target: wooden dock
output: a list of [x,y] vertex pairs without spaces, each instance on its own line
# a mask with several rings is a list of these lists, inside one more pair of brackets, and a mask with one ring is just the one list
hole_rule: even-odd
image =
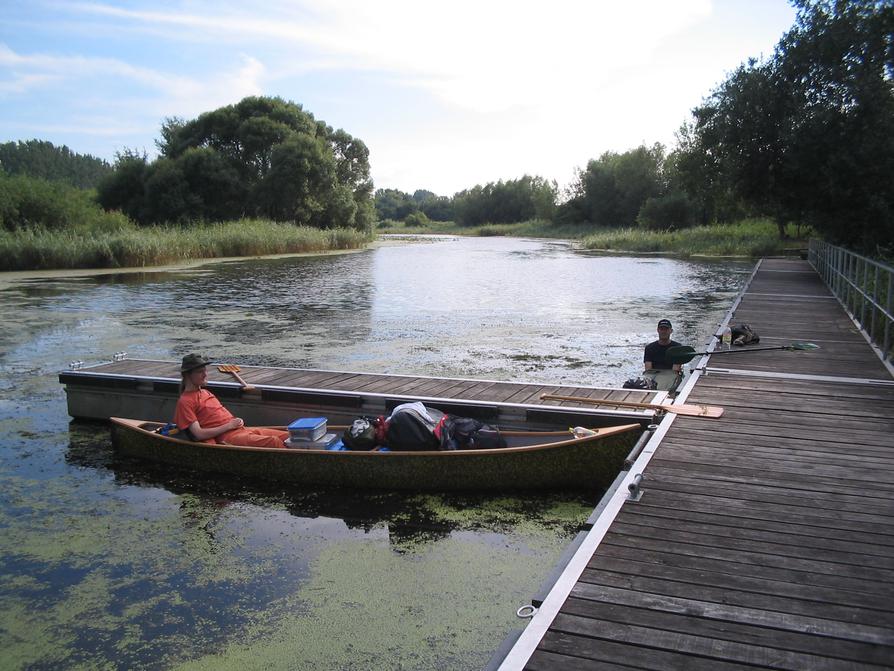
[[749,322],[761,336],[760,347],[808,340],[821,346],[821,350],[716,354],[703,359],[678,400],[724,406],[723,418],[711,419],[667,415],[631,470],[602,501],[603,512],[554,586],[500,665],[500,669],[800,669],[894,669],[894,382],[891,374],[807,262],[794,260],[763,260],[731,312],[731,323]]
[[[633,410],[606,405],[597,407],[558,407],[555,402],[540,400],[541,394],[571,394],[596,400],[655,403],[663,401],[668,394],[663,392],[584,386],[575,386],[356,372],[251,366],[241,366],[239,374],[254,390],[250,392],[214,364],[208,366],[209,387],[232,412],[250,424],[265,425],[287,424],[300,416],[326,416],[331,424],[349,423],[359,415],[387,415],[396,405],[417,400],[445,412],[471,417],[506,428],[550,428],[582,425],[595,428],[637,422],[645,426],[652,422],[652,411]],[[168,422],[173,416],[180,385],[179,362],[125,358],[60,372],[59,380],[65,387],[69,413],[73,418],[106,420],[113,416]]]

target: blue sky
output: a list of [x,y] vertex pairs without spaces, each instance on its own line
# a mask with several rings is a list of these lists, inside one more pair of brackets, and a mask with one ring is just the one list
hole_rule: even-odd
[[538,0],[457,0],[436,3],[423,0],[338,0],[243,2],[200,0],[135,0],[124,2],[77,2],[0,0],[0,142],[37,138],[110,160],[122,149],[146,150],[153,157],[162,120],[173,115],[188,119],[251,95],[277,96],[299,103],[317,118],[367,143],[376,188],[429,189],[443,196],[485,182],[536,174],[566,185],[577,169],[606,151],[625,151],[643,143],[673,145],[675,132],[698,103],[737,66],[750,57],[768,56],[796,15],[786,0]]

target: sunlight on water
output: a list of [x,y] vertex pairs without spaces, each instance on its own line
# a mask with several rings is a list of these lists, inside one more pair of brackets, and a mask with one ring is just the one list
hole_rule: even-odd
[[3,531],[0,561],[0,668],[358,668],[468,669],[482,667],[507,633],[519,625],[514,609],[528,601],[597,501],[599,495],[453,496],[313,491],[154,469],[113,457],[105,425],[70,424],[57,374],[75,359],[94,364],[124,350],[133,358],[174,360],[193,350],[235,363],[616,386],[639,370],[643,344],[652,339],[658,317],[674,321],[676,339],[696,346],[708,342],[752,264],[593,255],[556,241],[440,238],[428,243],[390,246],[345,255],[237,261],[177,271],[0,277],[0,432],[0,521]]

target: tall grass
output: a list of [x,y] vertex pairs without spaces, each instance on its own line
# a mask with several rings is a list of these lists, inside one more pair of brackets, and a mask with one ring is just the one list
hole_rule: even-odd
[[476,226],[460,226],[453,222],[432,222],[424,226],[407,226],[400,222],[388,220],[379,223],[376,232],[382,234],[447,234],[473,236],[496,236],[537,237],[571,239],[577,239],[592,231],[592,227],[585,225],[558,225],[544,219],[533,219],[527,221],[508,224],[484,224]]
[[131,225],[109,232],[84,229],[49,231],[41,227],[13,233],[0,230],[0,271],[50,269],[144,267],[198,259],[328,251],[360,248],[371,239],[367,233],[348,229],[322,229],[258,220],[242,220],[187,228],[167,227],[136,228]]
[[798,244],[797,238],[805,233],[790,225],[787,232],[792,239],[780,240],[776,225],[767,219],[748,219],[732,224],[717,224],[667,232],[635,228],[617,229],[613,228],[597,229],[589,225],[557,225],[545,220],[532,220],[511,224],[488,224],[472,227],[462,227],[450,222],[436,222],[424,227],[408,227],[393,221],[384,222],[377,229],[377,233],[397,233],[418,234],[433,233],[478,236],[505,236],[557,238],[579,240],[586,249],[642,253],[665,253],[683,257],[695,255],[714,256],[741,256],[754,257],[779,255]]
[[[581,244],[588,249],[647,253],[651,252],[668,253],[684,257],[694,255],[717,256],[745,256],[754,257],[780,255],[797,243],[792,240],[780,240],[776,225],[767,219],[750,219],[732,224],[718,224],[690,228],[667,232],[653,231],[636,228],[604,230],[584,237]],[[793,225],[786,231],[793,238],[798,232]]]

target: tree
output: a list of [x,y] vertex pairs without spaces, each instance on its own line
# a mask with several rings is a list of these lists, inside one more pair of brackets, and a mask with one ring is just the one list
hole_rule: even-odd
[[453,201],[454,216],[457,223],[467,226],[489,223],[515,223],[550,215],[555,208],[557,189],[555,182],[550,182],[542,178],[525,175],[520,179],[479,185],[455,194]]
[[378,189],[375,193],[375,208],[377,217],[379,221],[389,220],[400,221],[413,212],[417,211],[418,205],[409,194],[395,189]]
[[145,186],[149,171],[147,154],[127,149],[117,153],[113,172],[105,177],[99,184],[97,188],[97,201],[105,210],[117,210],[122,212],[131,219],[140,224],[150,223],[146,217],[146,193]]
[[[735,70],[694,112],[693,134],[676,163],[691,196],[701,204],[716,203],[717,193],[726,192],[753,213],[774,217],[783,236],[787,220],[810,224],[833,240],[857,246],[888,245],[894,242],[894,94],[894,2],[890,0],[794,0],[799,12],[794,26],[780,41],[771,59],[761,64],[752,59]],[[706,168],[714,169],[717,180],[702,191],[695,176]]]
[[606,152],[597,160],[589,160],[586,170],[578,172],[578,176],[571,188],[570,197],[558,215],[559,219],[566,222],[588,222],[599,226],[616,227],[629,227],[634,225],[640,209],[648,198],[658,196],[665,191],[662,169],[664,160],[664,149],[662,145],[656,144],[651,147],[642,146],[621,154]]
[[104,206],[127,208],[128,214],[144,224],[175,221],[236,219],[245,216],[261,216],[326,228],[337,226],[369,230],[373,223],[372,184],[369,173],[368,150],[363,142],[340,129],[334,130],[302,109],[300,105],[277,98],[249,97],[234,105],[208,112],[189,122],[176,117],[165,119],[157,145],[161,154],[156,162],[142,166],[141,174],[130,160],[117,163],[121,177],[110,180],[99,196]]

